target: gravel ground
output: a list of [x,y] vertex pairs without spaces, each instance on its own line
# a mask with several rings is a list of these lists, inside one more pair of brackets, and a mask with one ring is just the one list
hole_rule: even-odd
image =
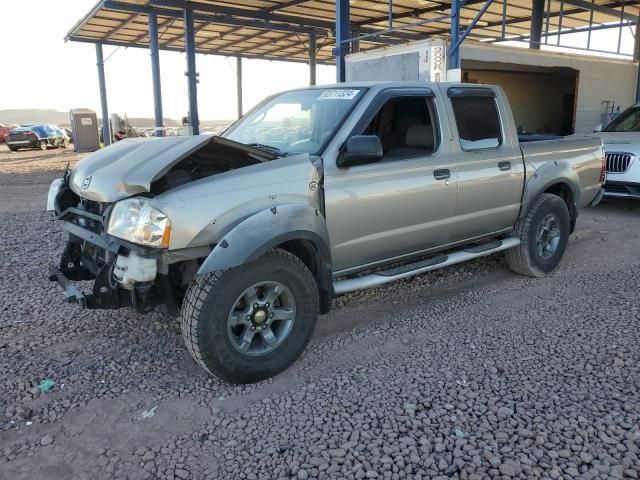
[[[128,311],[84,312],[62,302],[60,290],[46,280],[45,265],[57,259],[61,245],[60,232],[43,209],[48,184],[75,155],[63,151],[10,153],[0,146],[0,299],[0,478],[22,479],[117,478],[139,479],[406,478],[637,478],[640,471],[640,275],[640,203],[609,203],[582,213],[561,269],[551,277],[533,280],[510,273],[500,257],[493,257],[376,289],[340,297],[332,314],[321,318],[315,336],[304,355],[292,368],[272,380],[249,386],[229,386],[203,373],[191,359],[181,339],[178,322],[158,312],[145,317]],[[38,387],[47,378],[56,384],[44,393]]]

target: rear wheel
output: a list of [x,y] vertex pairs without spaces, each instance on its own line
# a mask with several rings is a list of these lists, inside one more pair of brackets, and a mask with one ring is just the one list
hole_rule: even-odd
[[49,143],[45,140],[41,140],[39,143],[39,146],[40,150],[47,150],[48,144]]
[[18,151],[18,147],[11,146],[7,147],[11,150],[10,151],[14,152]]
[[283,250],[275,249],[249,264],[200,276],[196,279],[187,292],[182,309],[183,335],[187,346],[194,359],[206,370],[224,380],[233,383],[252,383],[274,376],[288,367],[299,357],[313,334],[319,310],[318,289],[313,275],[299,258]]
[[559,266],[568,242],[570,229],[570,216],[565,202],[559,197],[552,194],[544,193],[537,198],[529,210],[526,216],[518,221],[513,235],[521,239],[520,246],[506,251],[505,255],[508,265],[514,272],[533,277],[542,277],[551,273]]

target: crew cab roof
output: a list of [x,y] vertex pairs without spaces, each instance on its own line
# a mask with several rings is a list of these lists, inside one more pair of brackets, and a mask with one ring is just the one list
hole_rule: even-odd
[[482,85],[457,82],[432,82],[410,81],[358,81],[356,82],[349,82],[333,84],[302,87],[294,90],[326,89],[337,88],[343,89],[356,88],[366,88],[372,90],[383,90],[389,88],[422,88],[426,87],[433,88],[439,85],[445,87],[481,87],[492,88],[492,85]]

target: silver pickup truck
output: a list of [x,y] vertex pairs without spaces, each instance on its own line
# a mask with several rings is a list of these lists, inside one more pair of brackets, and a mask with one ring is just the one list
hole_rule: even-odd
[[[601,139],[585,136],[520,144],[507,100],[501,88],[483,85],[408,83],[356,83],[288,91],[265,100],[221,135],[124,140],[89,156],[51,186],[47,203],[67,235],[60,264],[50,270],[50,279],[62,285],[66,298],[88,309],[133,307],[144,313],[161,304],[182,317],[183,335],[189,350],[201,367],[227,381],[246,383],[268,378],[287,368],[301,354],[312,335],[318,315],[329,312],[334,295],[383,284],[504,250],[508,266],[517,273],[538,277],[557,269],[581,208],[600,201],[604,176],[604,155]],[[72,282],[93,279],[92,293],[84,293]]]

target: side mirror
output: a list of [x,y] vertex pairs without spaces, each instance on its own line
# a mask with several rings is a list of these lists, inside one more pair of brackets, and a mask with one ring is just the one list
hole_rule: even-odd
[[384,154],[380,138],[376,135],[357,135],[348,139],[343,149],[337,158],[337,167],[346,167],[377,162],[382,159]]
[[603,124],[599,124],[595,126],[593,131],[594,133],[601,132],[603,128]]

